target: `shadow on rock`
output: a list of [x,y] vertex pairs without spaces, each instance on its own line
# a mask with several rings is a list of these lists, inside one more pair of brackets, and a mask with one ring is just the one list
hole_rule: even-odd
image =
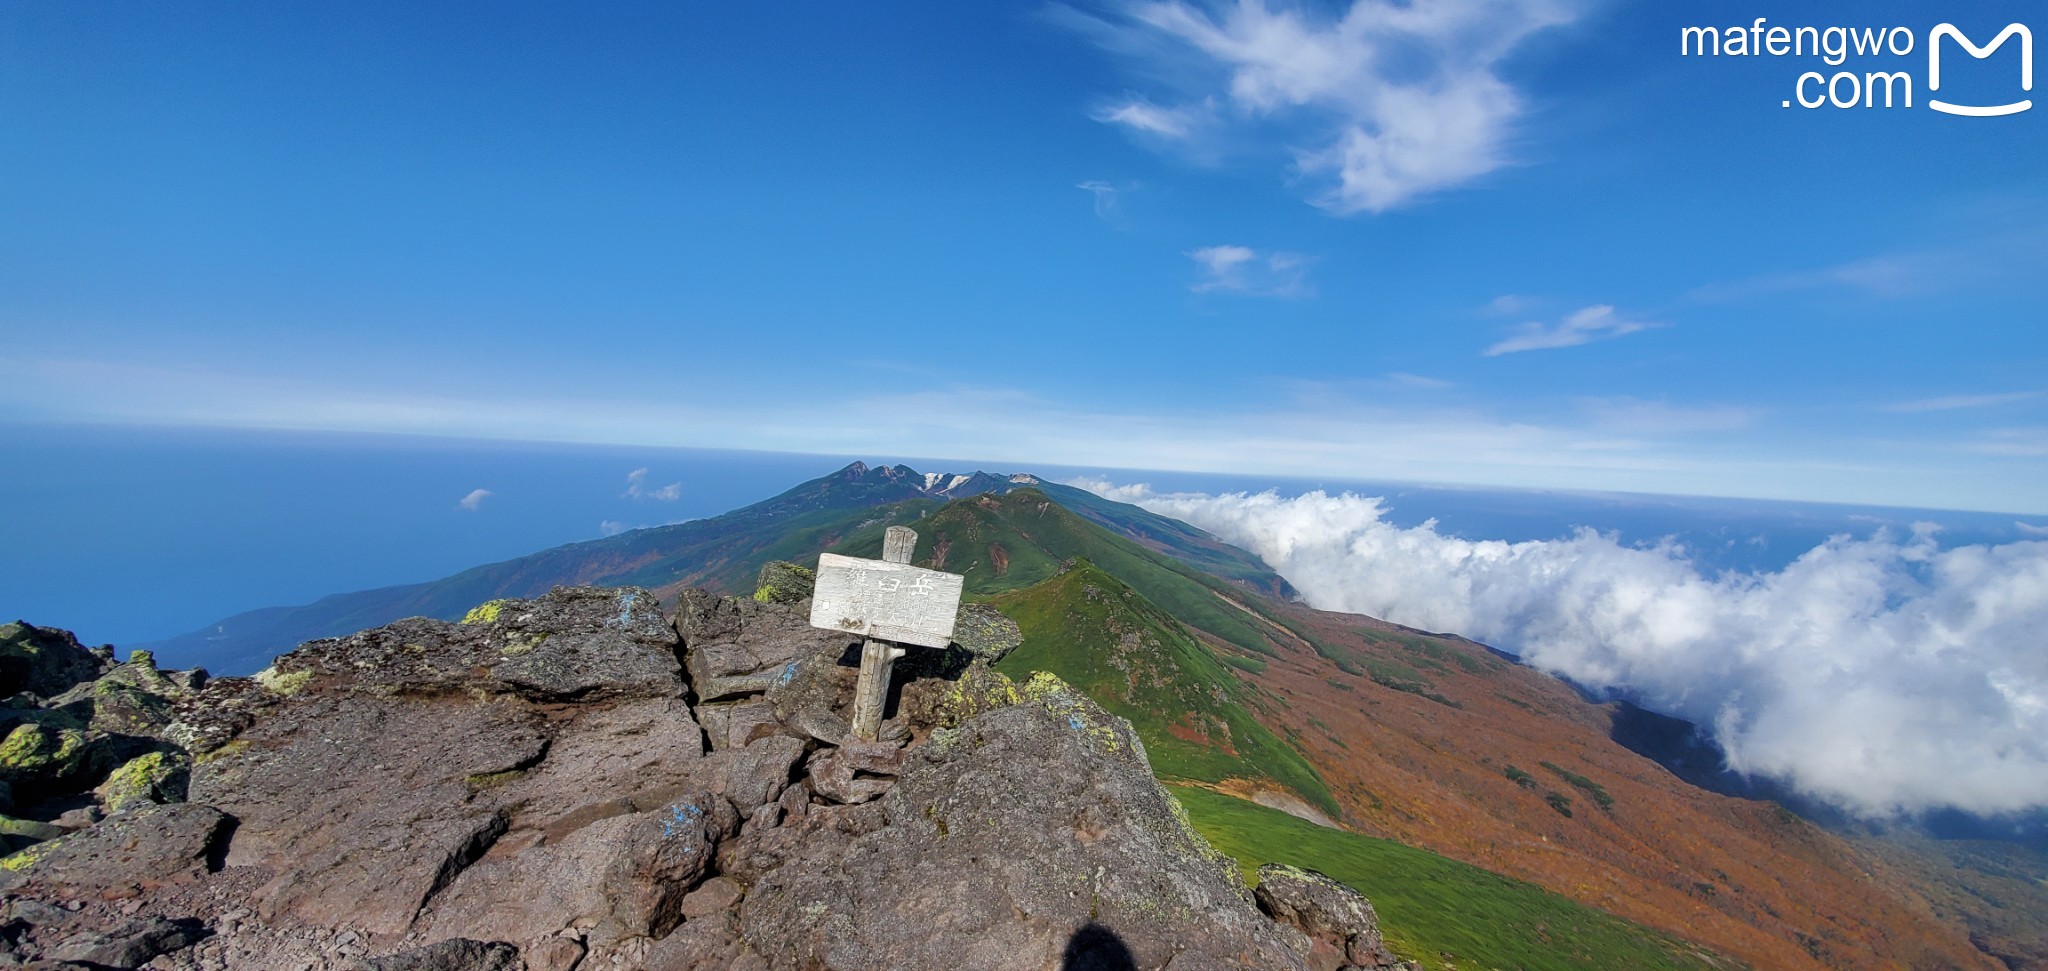
[[1116,933],[1098,923],[1088,923],[1072,935],[1064,951],[1061,971],[1137,971],[1133,954]]

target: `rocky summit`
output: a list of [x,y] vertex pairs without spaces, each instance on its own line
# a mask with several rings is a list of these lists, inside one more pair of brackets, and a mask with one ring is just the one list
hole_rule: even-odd
[[879,742],[849,739],[858,640],[809,627],[806,571],[772,564],[756,597],[732,598],[686,589],[670,613],[645,589],[558,588],[539,598],[484,603],[459,623],[416,618],[299,647],[250,679],[160,671],[143,651],[124,664],[59,632],[16,623],[0,629],[0,688],[8,692],[0,760],[7,856],[0,867],[0,967],[197,969],[899,969],[1391,969],[1369,903],[1345,885],[1296,868],[1271,868],[1254,896],[1234,863],[1210,848],[1156,781],[1133,728],[1048,673],[1015,681],[988,666],[1017,644],[1017,626],[979,607],[961,628],[966,644],[906,657]]

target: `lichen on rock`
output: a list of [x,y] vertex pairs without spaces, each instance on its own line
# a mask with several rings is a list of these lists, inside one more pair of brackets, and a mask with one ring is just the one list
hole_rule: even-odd
[[758,575],[757,586],[751,599],[763,603],[795,604],[812,597],[816,577],[813,571],[797,564],[784,561],[772,561],[763,565]]
[[184,801],[189,780],[190,760],[181,752],[153,751],[135,758],[113,771],[95,790],[102,806],[109,813],[119,812],[139,803],[168,803]]

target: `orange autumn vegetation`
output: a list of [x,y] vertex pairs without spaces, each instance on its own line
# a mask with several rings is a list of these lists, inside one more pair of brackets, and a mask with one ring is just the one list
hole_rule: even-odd
[[[1736,799],[1699,789],[1610,739],[1613,709],[1585,702],[1566,685],[1548,675],[1500,660],[1480,645],[1454,638],[1429,636],[1360,616],[1281,606],[1289,625],[1325,643],[1324,653],[1291,637],[1260,673],[1238,673],[1253,689],[1246,699],[1268,726],[1289,736],[1318,769],[1345,809],[1345,827],[1430,850],[1547,888],[1564,896],[1693,941],[1762,969],[2000,968],[1883,862],[1770,802]],[[1238,653],[1227,644],[1211,641],[1220,654]]]

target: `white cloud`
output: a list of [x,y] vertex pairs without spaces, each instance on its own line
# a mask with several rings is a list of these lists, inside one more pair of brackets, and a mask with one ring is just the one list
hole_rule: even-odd
[[1185,139],[1193,135],[1196,125],[1196,113],[1190,109],[1177,109],[1161,108],[1139,98],[1097,108],[1091,115],[1097,121],[1120,124],[1147,134],[1173,140]]
[[1520,325],[1514,333],[1486,349],[1483,354],[1489,357],[1532,350],[1562,348],[1611,339],[1662,326],[1658,324],[1631,320],[1618,316],[1611,305],[1595,305],[1578,310],[1553,327],[1537,322],[1528,322]]
[[1917,526],[1904,538],[1881,530],[1869,538],[1835,537],[1776,573],[1705,575],[1673,544],[1637,549],[1587,529],[1565,539],[1516,543],[1459,539],[1439,533],[1432,522],[1406,529],[1385,522],[1383,500],[1352,495],[1150,495],[1142,488],[1085,483],[1103,494],[1190,522],[1263,557],[1319,608],[1370,614],[1425,629],[1457,632],[1517,652],[1531,664],[1587,683],[1627,689],[1651,706],[1711,726],[1738,771],[1777,777],[1853,811],[1874,816],[1946,806],[1990,814],[2048,805],[2048,661],[2039,650],[2039,631],[2048,625],[2048,541],[1939,549],[1932,527]]
[[609,537],[625,532],[632,528],[623,522],[608,520],[602,520],[599,525],[599,530],[602,536]]
[[1884,410],[1897,413],[1913,413],[1955,410],[1986,407],[2029,400],[2040,396],[2041,391],[1946,396],[1902,402],[1887,406]]
[[1405,372],[1389,372],[1383,376],[1386,381],[1402,387],[1426,390],[1441,390],[1456,387],[1455,383],[1446,380]]
[[1528,312],[1535,303],[1530,297],[1513,294],[1504,294],[1489,302],[1480,312],[1492,316],[1513,316]]
[[1297,298],[1313,295],[1313,290],[1306,277],[1309,258],[1300,254],[1281,252],[1262,253],[1244,246],[1220,245],[1201,248],[1185,254],[1202,268],[1202,278],[1190,287],[1192,292]]
[[484,501],[494,495],[491,491],[477,487],[458,501],[458,508],[473,512],[478,510]]
[[1501,61],[1530,34],[1573,18],[1568,0],[1356,0],[1338,17],[1250,0],[1215,8],[1174,0],[1124,3],[1083,26],[1107,50],[1141,60],[1146,73],[1178,88],[1182,103],[1163,107],[1139,96],[1097,110],[1096,119],[1181,143],[1210,128],[1237,138],[1259,125],[1286,126],[1277,139],[1294,146],[1294,165],[1323,184],[1311,201],[1340,214],[1386,211],[1486,174],[1508,163],[1507,140],[1524,104],[1521,95],[1496,73]]
[[2048,537],[2048,525],[2037,525],[2022,521],[2015,521],[2014,525],[2022,535],[2041,537]]
[[1064,484],[1083,489],[1113,501],[1137,504],[1149,499],[1155,498],[1148,484],[1119,485],[1106,478],[1084,476],[1065,481]]
[[682,490],[680,481],[653,488],[646,486],[651,469],[641,468],[632,471],[627,475],[628,487],[623,497],[643,500],[672,501],[680,498]]
[[1093,200],[1094,213],[1098,218],[1115,225],[1122,225],[1122,213],[1121,194],[1124,190],[1114,184],[1099,180],[1088,180],[1079,183],[1076,187],[1090,193]]

